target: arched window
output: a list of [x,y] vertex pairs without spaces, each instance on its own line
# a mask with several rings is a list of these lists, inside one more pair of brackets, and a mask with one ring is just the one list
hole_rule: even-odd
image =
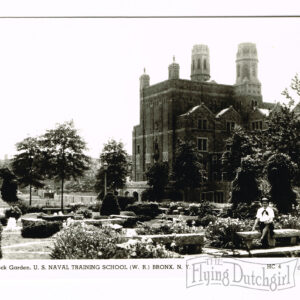
[[240,65],[237,65],[237,77],[240,77]]
[[198,59],[197,66],[198,69],[200,69],[200,59]]
[[245,77],[249,79],[250,79],[249,69],[248,65],[244,65],[242,69],[242,78],[246,78]]
[[192,64],[192,70],[196,69],[195,68],[195,61],[193,59]]
[[206,69],[206,59],[204,59],[203,63],[203,67],[205,71]]

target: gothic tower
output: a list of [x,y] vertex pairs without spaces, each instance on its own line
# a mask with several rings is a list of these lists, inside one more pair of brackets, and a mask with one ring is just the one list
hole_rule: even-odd
[[261,91],[261,85],[258,79],[258,61],[256,45],[253,43],[242,43],[238,45],[238,50],[236,58],[236,86],[240,86],[239,92],[243,94],[254,95],[259,95]]
[[146,74],[146,71],[144,67],[144,74],[140,76],[140,90],[141,92],[144,88],[149,87],[150,83],[150,76]]
[[206,81],[210,79],[210,66],[209,53],[209,49],[207,45],[201,45],[203,44],[199,45],[194,45],[192,50],[191,71],[191,80],[194,81]]
[[179,64],[175,62],[175,56],[173,56],[173,63],[169,65],[168,69],[169,73],[169,77],[168,75],[169,80],[172,79],[179,79],[179,72],[180,68]]

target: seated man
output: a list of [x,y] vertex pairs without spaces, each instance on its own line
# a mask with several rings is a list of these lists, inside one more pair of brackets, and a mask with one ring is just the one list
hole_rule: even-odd
[[274,229],[273,218],[274,220],[274,213],[273,209],[269,206],[269,201],[267,198],[263,198],[261,202],[262,203],[262,207],[258,209],[255,222],[253,226],[252,231],[254,231],[258,223],[259,223],[259,227],[262,234],[260,239],[260,243],[261,241],[263,247],[274,246],[275,244],[275,240],[273,239]]

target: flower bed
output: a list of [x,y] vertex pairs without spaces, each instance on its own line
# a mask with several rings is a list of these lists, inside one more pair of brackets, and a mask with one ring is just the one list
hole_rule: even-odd
[[208,240],[209,245],[214,247],[227,248],[231,249],[240,248],[242,242],[240,238],[236,234],[236,232],[251,231],[254,221],[255,220],[244,220],[234,219],[227,217],[229,218],[221,218],[217,219],[214,223],[211,223],[207,226],[205,234]]
[[174,254],[166,250],[164,246],[160,245],[154,245],[152,241],[144,240],[122,243],[122,236],[116,231],[108,227],[102,228],[98,228],[80,223],[76,224],[72,223],[57,234],[51,254],[51,258],[56,259],[95,259],[130,258],[154,258],[177,257]]

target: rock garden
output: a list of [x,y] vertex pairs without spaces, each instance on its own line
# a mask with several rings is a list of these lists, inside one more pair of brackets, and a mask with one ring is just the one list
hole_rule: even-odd
[[[23,201],[19,201],[3,211],[0,217],[1,223],[0,229],[2,238],[0,255],[4,259],[73,259],[162,258],[174,258],[192,255],[245,256],[253,256],[255,252],[261,250],[256,238],[251,239],[251,250],[249,246],[249,241],[237,233],[251,231],[259,203],[254,203],[250,205],[241,204],[233,210],[229,206],[221,209],[208,202],[193,203],[164,201],[159,203],[151,202],[135,202],[134,198],[128,197],[118,197],[108,193],[103,201],[97,201],[87,206],[79,203],[66,206],[63,212],[58,208],[52,207],[33,207],[26,205]],[[289,249],[291,244],[291,232],[280,235],[281,230],[288,229],[293,231],[294,251],[277,251],[275,256],[298,256],[299,251],[298,244],[300,225],[299,211],[294,210],[290,215],[277,214],[275,221],[275,232],[277,229],[276,248]]]

